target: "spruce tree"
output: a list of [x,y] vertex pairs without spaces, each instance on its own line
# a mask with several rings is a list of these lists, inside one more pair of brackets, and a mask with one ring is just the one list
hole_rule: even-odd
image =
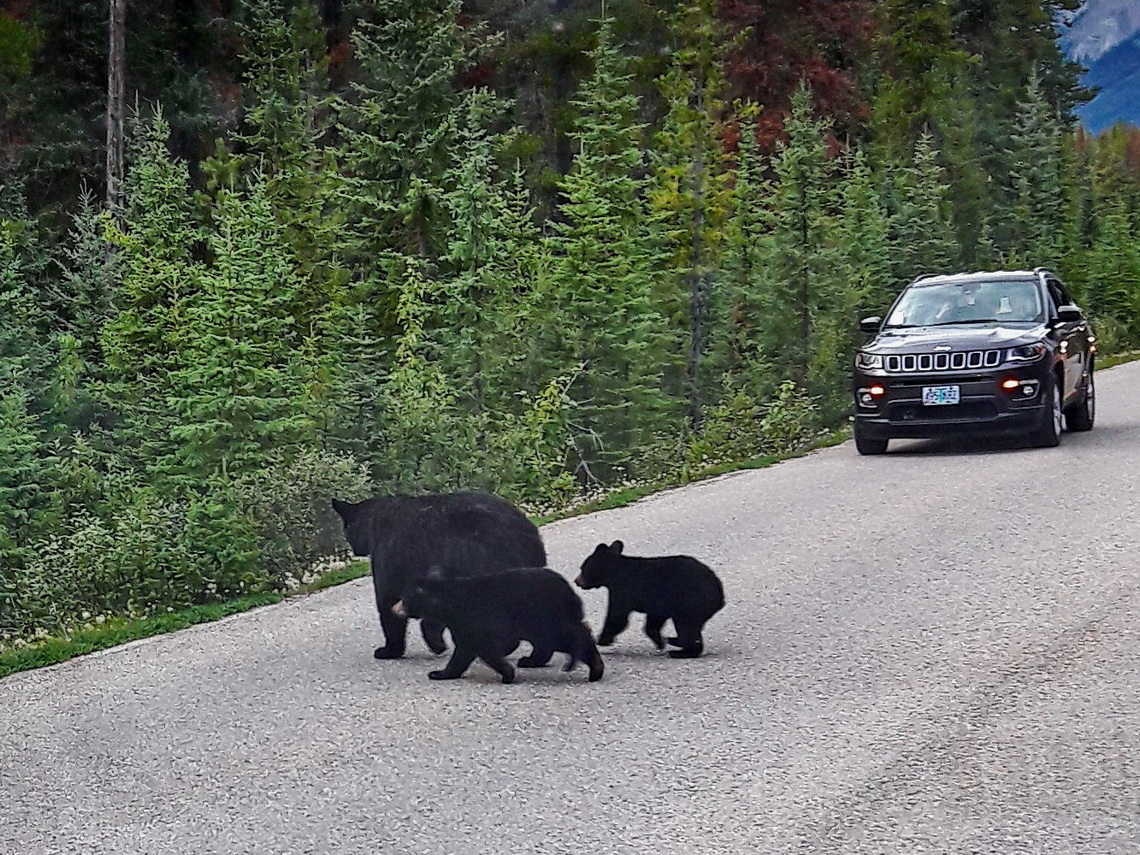
[[742,104],[739,109],[738,130],[739,139],[732,185],[732,216],[727,227],[724,265],[727,288],[719,308],[726,328],[723,349],[718,358],[722,370],[731,383],[749,385],[755,397],[762,397],[775,388],[757,388],[751,380],[771,380],[771,372],[765,368],[760,332],[763,323],[765,239],[768,227],[767,210],[770,188],[764,176],[765,164],[757,146],[756,105]]
[[775,177],[772,187],[764,273],[766,280],[763,338],[772,361],[801,387],[807,388],[814,354],[819,344],[816,340],[816,321],[826,309],[826,301],[832,290],[828,277],[834,276],[834,260],[828,246],[832,225],[828,215],[831,166],[827,157],[825,138],[828,123],[814,118],[812,98],[806,86],[800,87],[793,99],[793,111],[786,124],[787,142],[779,144],[771,167]]
[[890,262],[896,250],[891,241],[889,219],[874,175],[863,151],[857,151],[848,156],[844,164],[843,180],[840,186],[840,206],[835,239],[838,250],[838,257],[851,306],[858,311],[872,314],[885,312],[904,283],[894,281]]
[[1061,127],[1034,73],[1030,79],[1025,100],[1019,106],[1010,143],[1009,159],[1014,205],[1007,227],[1010,238],[1010,247],[1021,266],[1032,268],[1039,266],[1055,266],[1060,257],[1065,213],[1062,192],[1062,138]]
[[1085,269],[1085,308],[1093,318],[1101,337],[1106,341],[1110,348],[1133,347],[1140,343],[1140,254],[1137,248],[1137,230],[1124,203],[1118,200],[1109,204],[1099,217],[1097,238],[1088,253]]
[[180,363],[170,375],[167,402],[177,421],[169,430],[173,445],[158,463],[164,471],[197,479],[219,476],[226,478],[264,467],[271,457],[288,458],[314,439],[305,408],[299,356],[304,342],[289,311],[305,282],[293,266],[283,231],[275,218],[264,181],[254,181],[246,192],[234,190],[218,194],[214,228],[207,237],[212,263],[201,272],[198,290],[182,305],[179,333],[182,344]]
[[960,253],[951,216],[950,203],[950,188],[931,134],[924,131],[914,147],[913,162],[903,167],[898,176],[899,207],[895,222],[895,231],[898,237],[899,263],[896,267],[896,276],[905,281],[923,273],[939,273],[951,271],[958,267]]
[[228,185],[235,168],[264,177],[266,193],[276,213],[297,264],[310,283],[292,309],[299,323],[323,323],[323,314],[342,299],[349,275],[343,264],[345,218],[340,197],[341,180],[336,160],[327,145],[333,120],[324,33],[318,11],[311,0],[252,0],[247,9],[248,19],[243,28],[245,69],[243,95],[246,107],[242,129],[236,138],[242,153],[234,164],[225,152],[205,166],[219,189]]
[[670,69],[658,82],[667,109],[649,155],[653,173],[650,189],[651,204],[671,274],[668,293],[658,296],[658,303],[687,354],[684,365],[684,390],[690,425],[698,429],[703,419],[704,402],[713,390],[707,364],[712,334],[709,312],[719,285],[718,276],[730,204],[729,174],[724,146],[726,103],[726,83],[722,70],[725,36],[719,31],[714,0],[696,0],[683,6],[676,14],[671,28],[677,44]]
[[461,0],[368,0],[358,4],[361,14],[352,36],[356,69],[348,96],[339,102],[341,153],[348,180],[345,199],[358,255],[364,258],[391,258],[398,276],[403,264],[391,252],[436,260],[444,251],[447,226],[442,208],[443,176],[449,171],[461,105],[453,83],[477,56],[480,29],[464,28],[460,22]]
[[105,356],[106,381],[99,392],[100,405],[116,425],[115,451],[142,464],[169,452],[173,417],[166,404],[171,374],[183,365],[181,353],[186,343],[182,328],[187,300],[200,289],[203,266],[194,256],[203,235],[195,214],[187,167],[173,158],[167,147],[170,130],[160,112],[153,120],[138,128],[128,147],[129,170],[124,185],[125,207],[122,227],[109,226],[109,235],[117,248],[120,278],[114,293],[115,315],[102,329],[102,349]]
[[612,41],[612,21],[606,19],[599,26],[597,46],[591,52],[594,68],[575,103],[579,114],[571,137],[577,149],[572,169],[560,182],[563,198],[554,244],[559,261],[552,297],[559,318],[558,327],[546,330],[547,340],[564,365],[584,364],[575,389],[582,429],[577,449],[588,470],[590,460],[616,461],[648,439],[654,429],[660,426],[664,403],[660,391],[661,364],[670,358],[661,345],[662,320],[651,299],[655,260],[648,243],[645,226],[643,127],[638,120],[639,99],[631,92],[628,62]]

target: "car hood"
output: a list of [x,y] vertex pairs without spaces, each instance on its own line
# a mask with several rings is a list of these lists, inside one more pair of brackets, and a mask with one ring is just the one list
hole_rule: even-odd
[[884,330],[862,349],[879,353],[918,353],[931,352],[937,347],[948,348],[954,352],[1012,347],[1039,341],[1045,337],[1048,331],[1045,325],[998,326],[955,325],[936,327],[920,327],[909,329]]

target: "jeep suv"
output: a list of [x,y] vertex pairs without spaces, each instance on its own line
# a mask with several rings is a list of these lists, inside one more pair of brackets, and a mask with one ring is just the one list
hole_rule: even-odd
[[921,276],[902,291],[885,318],[864,318],[859,328],[874,336],[857,352],[853,379],[855,444],[860,454],[884,454],[891,439],[998,432],[1023,434],[1036,446],[1057,446],[1064,423],[1072,431],[1090,431],[1095,419],[1094,365],[1096,341],[1088,322],[1056,275],[1042,268],[1026,271]]

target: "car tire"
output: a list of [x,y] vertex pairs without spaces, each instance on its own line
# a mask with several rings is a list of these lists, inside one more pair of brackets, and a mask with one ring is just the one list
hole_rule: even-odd
[[883,454],[887,451],[889,440],[869,437],[860,429],[860,423],[856,420],[853,431],[856,449],[860,455],[879,455]]
[[1084,384],[1084,391],[1079,401],[1067,410],[1065,414],[1066,425],[1069,430],[1075,432],[1083,432],[1091,430],[1095,424],[1096,404],[1094,373],[1091,365]]
[[1046,405],[1042,411],[1040,424],[1032,435],[1031,440],[1035,447],[1056,447],[1060,442],[1063,423],[1061,388],[1054,375],[1046,382],[1043,395]]

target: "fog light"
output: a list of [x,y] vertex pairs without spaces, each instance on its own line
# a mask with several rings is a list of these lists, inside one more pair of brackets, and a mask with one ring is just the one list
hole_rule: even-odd
[[874,385],[869,388],[870,395],[876,398],[881,397],[885,394],[885,388],[880,385]]
[[1008,379],[1003,381],[1001,385],[1003,389],[1010,390],[1016,389],[1021,385],[1021,381],[1014,379]]

